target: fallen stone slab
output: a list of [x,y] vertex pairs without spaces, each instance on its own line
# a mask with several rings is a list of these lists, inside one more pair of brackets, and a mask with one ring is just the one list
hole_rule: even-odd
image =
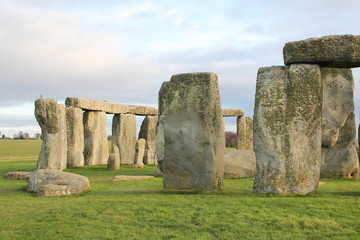
[[118,176],[114,176],[112,180],[114,182],[119,181],[132,180],[136,180],[151,179],[155,177],[153,176],[136,176],[120,175],[116,175]]
[[300,41],[295,41],[286,43],[283,49],[283,53],[285,65],[289,65],[295,63],[307,63],[320,64],[320,66],[345,68],[360,67],[360,36],[348,35],[333,35],[331,36],[326,36],[319,38],[311,38]]
[[256,170],[256,161],[255,152],[247,150],[232,150],[234,151],[227,152],[225,153],[224,168],[224,178],[239,178],[250,177],[255,176]]
[[57,196],[78,194],[89,189],[90,187],[88,178],[83,176],[71,173],[64,172],[57,170],[52,170],[40,169],[33,172],[30,176],[27,187],[27,192],[35,192],[37,196],[43,197],[52,196]]
[[7,180],[28,180],[30,176],[30,174],[33,172],[17,172],[11,171],[13,172],[8,172],[3,178]]

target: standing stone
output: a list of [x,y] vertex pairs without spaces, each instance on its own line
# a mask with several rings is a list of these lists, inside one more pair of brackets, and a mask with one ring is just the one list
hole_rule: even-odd
[[164,131],[165,113],[166,105],[166,101],[169,90],[170,85],[170,81],[164,81],[159,91],[158,96],[158,120],[156,128],[155,147],[156,145],[156,154],[158,165],[158,167],[156,171],[156,176],[162,176],[163,169],[164,149],[165,144]]
[[37,164],[37,169],[62,170],[66,168],[67,154],[66,126],[65,113],[65,107],[62,105],[57,103],[56,99],[44,99],[43,98],[35,100],[35,116],[41,128],[42,135],[43,137],[43,141]]
[[156,150],[155,143],[156,129],[158,118],[158,116],[146,116],[142,123],[139,134],[139,139],[142,138],[146,140],[145,150],[144,159],[144,163],[147,164],[153,164],[153,165],[157,164],[156,157]]
[[322,107],[322,86],[320,69],[317,65],[301,64],[294,64],[289,67],[276,67],[260,68],[258,72],[256,91],[254,115],[254,149],[256,154],[257,170],[254,185],[254,192],[259,193],[288,194],[299,194],[316,193],[318,184],[320,171],[321,153],[321,129]]
[[144,162],[143,164],[145,150],[146,140],[142,138],[138,140],[137,139],[136,146],[135,154],[135,158],[134,160],[135,164],[130,167],[132,168],[143,168],[144,166]]
[[236,149],[243,150],[248,150],[253,151],[253,119],[249,117],[241,116],[237,118],[237,138]]
[[107,166],[107,170],[114,171],[112,170],[116,170],[120,168],[120,159],[119,150],[117,146],[116,145],[112,145],[112,151],[109,156]]
[[112,127],[112,144],[117,146],[119,148],[120,164],[133,164],[135,156],[136,138],[136,118],[134,114],[115,114],[113,118]]
[[321,72],[323,81],[323,105],[322,128],[322,152],[321,177],[324,178],[336,178],[340,177],[349,178],[353,177],[357,179],[359,172],[359,160],[355,144],[356,142],[356,129],[355,124],[353,95],[354,87],[354,83],[352,73],[350,69],[342,68],[321,68]]
[[222,115],[217,75],[213,73],[191,73],[187,74],[181,74],[172,76],[166,103],[164,131],[165,141],[165,148],[163,166],[164,174],[163,178],[164,188],[169,189],[181,189],[202,190],[211,191],[221,189],[223,184],[224,161],[225,145],[225,135],[224,120]]
[[322,148],[321,178],[359,178],[359,163],[358,154],[356,148],[356,139],[355,118],[354,113],[351,113],[347,120],[345,124],[340,131],[338,140],[335,145],[331,148]]
[[328,147],[334,146],[338,139],[340,130],[345,124],[346,121],[349,116],[354,110],[353,94],[354,88],[354,83],[352,74],[351,69],[341,68],[321,68],[321,72],[323,81],[323,109],[322,132],[322,142],[323,146]]
[[65,107],[66,113],[67,137],[67,167],[80,167],[84,166],[84,153],[83,155],[84,147],[84,135],[83,116],[83,112],[81,108]]
[[106,134],[106,113],[99,111],[85,111],[83,116],[84,128],[84,153],[85,165],[103,165],[107,164],[107,162],[109,155],[109,151],[108,142]]

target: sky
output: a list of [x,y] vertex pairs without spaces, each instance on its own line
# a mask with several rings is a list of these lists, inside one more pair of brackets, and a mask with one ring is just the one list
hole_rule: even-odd
[[[360,29],[358,25],[360,21],[360,0],[297,0],[291,1],[275,0],[271,1],[261,0],[244,1],[192,0],[173,1],[111,0],[98,1],[92,0],[22,0],[0,0],[0,132],[11,137],[20,131],[27,132],[32,135],[41,131],[34,116],[34,101],[42,95],[46,98],[54,98],[61,104],[68,97],[80,97],[125,104],[153,106],[157,108],[157,96],[162,82],[169,81],[173,74],[196,72],[215,72],[218,76],[222,108],[242,108],[247,116],[253,116],[256,76],[259,68],[275,65],[284,65],[282,51],[285,42],[329,35],[346,34],[360,35]],[[360,73],[359,69],[353,69],[355,85],[355,114],[359,120],[359,85]],[[226,118],[226,131],[236,131],[236,118]],[[108,116],[108,133],[111,132],[111,116]],[[137,125],[141,124],[141,118],[137,118]]]

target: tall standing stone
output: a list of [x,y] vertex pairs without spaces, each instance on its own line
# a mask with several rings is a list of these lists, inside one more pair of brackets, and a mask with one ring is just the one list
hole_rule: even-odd
[[249,117],[243,116],[241,116],[237,118],[237,139],[236,148],[240,150],[249,150],[253,151],[253,119]]
[[155,136],[156,138],[156,128],[158,120],[158,116],[153,116],[147,115],[149,116],[146,116],[142,123],[139,134],[139,139],[141,139],[142,138],[146,140],[145,150],[144,159],[144,164],[157,164],[156,155]]
[[67,136],[67,167],[79,167],[84,166],[84,153],[83,155],[84,147],[84,135],[83,116],[83,112],[81,108],[65,107],[66,114]]
[[130,167],[132,168],[143,168],[144,166],[144,162],[143,164],[145,151],[146,140],[142,138],[138,140],[137,140],[136,144],[135,153],[135,158],[134,160],[135,164]]
[[118,146],[119,150],[120,158],[120,164],[133,164],[135,155],[135,148],[137,139],[136,136],[136,118],[134,114],[115,114],[113,118],[112,127],[112,144]]
[[224,122],[221,109],[220,98],[217,75],[213,73],[191,73],[189,74],[181,74],[172,76],[170,83],[169,91],[166,99],[165,122],[164,126],[165,148],[163,166],[164,174],[163,181],[165,189],[180,189],[203,190],[211,191],[221,189],[223,180],[225,143],[225,135]]
[[164,81],[159,91],[158,96],[158,120],[156,128],[156,135],[155,139],[156,153],[158,165],[158,168],[156,172],[156,175],[160,175],[162,176],[163,167],[164,151],[165,144],[164,131],[165,113],[166,107],[166,101],[169,90],[170,85],[170,81]]
[[65,111],[65,107],[62,105],[57,103],[56,99],[44,99],[42,98],[35,101],[35,116],[41,128],[42,135],[43,141],[37,164],[37,169],[63,170],[66,166],[67,157],[66,156],[67,152],[67,148]]
[[323,178],[336,178],[340,177],[349,178],[353,177],[357,178],[359,174],[359,161],[355,145],[356,139],[356,131],[354,113],[354,104],[353,99],[354,83],[351,70],[346,68],[321,68],[321,72],[323,81],[323,105],[322,128],[322,153],[321,176]]
[[112,170],[116,170],[120,168],[120,160],[119,149],[116,145],[112,145],[112,150],[109,156],[107,166],[107,170],[114,171]]
[[85,165],[106,165],[109,155],[109,151],[108,142],[106,134],[106,113],[99,111],[85,111],[83,115],[84,129],[84,153]]
[[316,193],[318,184],[320,171],[321,153],[321,129],[322,107],[322,86],[320,69],[317,65],[301,64],[294,64],[289,67],[276,67],[260,68],[258,72],[256,91],[254,115],[254,149],[256,154],[257,170],[254,183],[254,192],[261,193],[286,194],[299,194]]

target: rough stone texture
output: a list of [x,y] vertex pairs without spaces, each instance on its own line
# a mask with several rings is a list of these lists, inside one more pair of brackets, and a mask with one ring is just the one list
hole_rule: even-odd
[[340,129],[343,127],[346,121],[349,116],[354,110],[353,94],[354,88],[354,82],[351,70],[344,68],[321,68],[321,72],[323,81],[323,102],[322,137],[322,143],[324,147],[330,147],[334,146],[338,139]]
[[142,138],[146,140],[145,150],[144,157],[144,164],[157,164],[156,155],[156,148],[155,144],[156,132],[156,128],[158,120],[158,116],[146,116],[142,123],[139,133],[139,139]]
[[160,167],[159,168],[160,163],[157,168],[155,173],[154,176],[158,177],[162,177],[163,175],[163,173]]
[[103,102],[96,100],[83,98],[69,97],[65,99],[65,105],[68,107],[73,107],[80,108],[85,110],[94,111],[102,111],[111,114],[127,114],[125,113],[140,115],[157,115],[157,109],[152,107],[142,106],[137,106],[121,104],[115,103]]
[[167,95],[169,91],[170,87],[170,81],[164,81],[159,91],[158,96],[158,106],[159,110],[158,115],[158,120],[156,128],[156,135],[155,140],[156,154],[158,165],[157,172],[156,170],[155,176],[162,176],[163,167],[164,149],[165,144],[164,131],[165,113],[166,107],[166,103]]
[[47,170],[41,169],[33,172],[30,176],[27,187],[27,192],[35,192],[37,196],[56,196],[67,195],[78,194],[89,189],[90,187],[88,178],[83,176],[71,173],[64,172],[57,170]]
[[112,145],[112,152],[109,156],[107,166],[107,170],[114,171],[112,170],[116,170],[120,168],[120,160],[119,149],[116,145]]
[[237,118],[237,137],[236,148],[240,150],[248,150],[253,151],[253,119],[249,117],[242,116]]
[[3,178],[7,180],[28,180],[30,176],[30,174],[33,172],[8,172]]
[[85,165],[103,165],[107,164],[107,162],[109,155],[109,150],[107,137],[106,132],[106,113],[98,111],[85,111],[83,115],[84,131],[84,153]]
[[152,179],[155,177],[153,176],[133,176],[121,175],[117,175],[119,176],[114,176],[112,180],[114,182],[118,181],[133,180],[137,180]]
[[107,169],[113,171],[111,170],[116,170],[120,168],[120,159],[119,148],[115,145],[112,144],[111,154],[109,156],[107,165]]
[[164,188],[169,189],[180,189],[203,190],[210,191],[222,189],[225,146],[225,137],[224,120],[222,115],[217,75],[213,73],[191,73],[185,74],[173,75],[170,82],[170,88],[167,96],[166,103],[164,131],[165,141],[165,149],[163,165],[163,178]]
[[135,153],[135,158],[134,160],[135,164],[130,167],[132,168],[143,168],[144,166],[144,162],[143,164],[144,158],[146,140],[142,138],[138,140],[137,140],[136,144]]
[[256,154],[257,170],[254,183],[254,192],[259,193],[288,194],[304,194],[316,192],[319,180],[321,157],[321,129],[322,107],[322,85],[320,69],[317,65],[299,64],[294,64],[289,67],[276,67],[260,68],[258,72],[256,91],[254,115],[254,149]]
[[336,178],[340,177],[347,178],[357,178],[359,174],[359,163],[358,154],[356,148],[356,131],[354,115],[354,106],[353,99],[354,83],[352,73],[350,69],[342,68],[321,68],[323,83],[323,97],[322,136],[322,157],[321,172],[320,176],[323,178]]
[[222,115],[225,117],[230,117],[235,116],[239,117],[240,116],[244,116],[245,113],[244,110],[240,109],[222,109]]
[[83,112],[81,108],[65,107],[66,115],[67,137],[67,167],[80,167],[84,166],[84,153],[83,155],[84,147],[84,133],[83,116]]
[[295,63],[309,63],[320,64],[320,66],[345,68],[360,67],[360,36],[348,35],[334,35],[332,36],[327,36],[319,38],[310,38],[305,40],[286,43],[283,50],[284,60],[285,64],[287,65]]
[[44,99],[42,98],[35,101],[35,116],[41,128],[42,135],[43,137],[43,141],[37,164],[37,168],[40,169],[62,170],[66,167],[67,155],[66,123],[65,116],[65,109],[63,105],[57,103],[56,99]]
[[112,144],[118,146],[119,149],[120,161],[121,164],[134,164],[135,153],[136,141],[137,141],[136,134],[136,118],[134,114],[117,114],[113,116],[112,129]]
[[341,128],[338,140],[334,146],[330,148],[322,148],[322,157],[320,177],[323,178],[359,178],[359,161],[358,154],[356,148],[356,137],[355,120],[354,113],[351,113],[348,118],[344,126]]
[[225,153],[224,168],[224,178],[239,178],[250,177],[255,176],[256,170],[256,161],[255,154],[253,151],[245,150],[233,150]]

